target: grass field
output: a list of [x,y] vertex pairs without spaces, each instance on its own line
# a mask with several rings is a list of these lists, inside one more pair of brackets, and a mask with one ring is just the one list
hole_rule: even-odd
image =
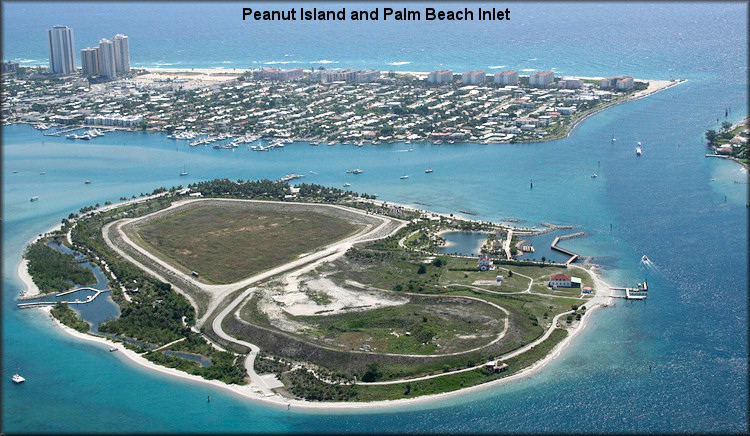
[[328,344],[348,349],[403,354],[439,354],[462,351],[484,345],[495,339],[503,329],[505,315],[502,311],[487,304],[467,299],[461,299],[426,297],[411,297],[410,303],[404,305],[326,316],[311,316],[294,318],[316,326],[311,333],[319,340]]
[[358,226],[342,218],[309,211],[278,211],[271,206],[264,208],[256,204],[240,205],[236,204],[212,205],[193,204],[174,213],[144,223],[136,230],[135,241],[185,272],[197,271],[201,278],[217,283],[231,283],[291,260],[350,235],[357,230]]

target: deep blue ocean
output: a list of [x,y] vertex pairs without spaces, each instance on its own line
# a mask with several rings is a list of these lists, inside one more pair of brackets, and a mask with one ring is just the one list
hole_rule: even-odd
[[[145,432],[748,432],[748,207],[748,173],[733,161],[705,158],[704,131],[725,120],[737,122],[747,115],[747,5],[743,3],[626,3],[494,4],[511,9],[510,22],[242,22],[241,7],[262,7],[262,3],[234,4],[169,3],[161,4],[3,2],[3,59],[43,64],[47,61],[46,29],[58,23],[74,28],[77,50],[120,32],[128,35],[133,66],[199,67],[367,67],[408,71],[487,69],[552,69],[561,74],[598,75],[626,74],[651,79],[685,78],[689,81],[647,98],[622,104],[586,119],[563,141],[522,145],[442,145],[420,144],[402,145],[311,147],[299,143],[265,153],[187,147],[158,134],[119,132],[81,143],[45,136],[25,124],[2,128],[2,432]],[[594,259],[606,280],[617,286],[648,279],[652,291],[646,302],[622,302],[597,312],[575,342],[543,370],[522,380],[420,405],[352,412],[287,412],[200,384],[178,380],[142,369],[100,346],[83,343],[60,332],[40,312],[16,310],[15,300],[22,287],[15,273],[26,242],[81,207],[209,178],[277,178],[289,173],[309,174],[305,181],[340,187],[347,181],[355,191],[379,194],[381,199],[408,204],[427,203],[435,212],[475,211],[480,219],[523,218],[522,225],[571,224],[589,236],[568,240],[563,245]],[[304,3],[301,7],[370,9],[391,4]],[[477,8],[478,4],[435,3],[437,9]],[[18,366],[28,382],[15,386],[9,379]],[[638,264],[644,253],[654,262],[655,271]],[[355,166],[365,170],[358,177],[344,173]],[[643,157],[633,153],[637,141],[643,142]],[[184,164],[190,176],[179,177]],[[412,177],[399,180],[404,170]]]

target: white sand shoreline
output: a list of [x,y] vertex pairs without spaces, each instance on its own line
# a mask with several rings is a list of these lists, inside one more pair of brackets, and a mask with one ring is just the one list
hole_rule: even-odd
[[[587,322],[591,315],[599,305],[598,304],[589,308],[578,326],[571,332],[542,359],[513,375],[489,382],[449,392],[406,399],[377,401],[371,402],[339,402],[335,403],[317,402],[284,398],[280,396],[264,397],[252,390],[251,385],[229,385],[216,380],[208,380],[198,376],[185,373],[178,370],[157,365],[149,361],[135,352],[126,348],[122,343],[114,342],[104,338],[82,333],[64,325],[50,315],[54,324],[64,332],[78,339],[96,343],[117,349],[119,354],[125,357],[131,362],[159,373],[198,383],[210,385],[229,391],[244,398],[282,408],[291,405],[295,409],[321,410],[336,411],[346,410],[379,409],[405,405],[430,405],[454,396],[464,395],[483,389],[488,389],[518,379],[533,375],[553,360],[560,356],[562,352],[580,332],[584,330]],[[595,272],[592,272],[595,277],[596,286],[604,283]],[[51,308],[47,307],[39,308],[49,314]]]
[[[156,365],[123,345],[105,338],[82,333],[62,324],[50,314],[51,307],[36,308],[43,310],[62,331],[78,339],[96,343],[112,348],[116,348],[120,354],[133,363],[162,374],[193,382],[206,384],[226,390],[247,399],[278,407],[290,407],[321,411],[332,411],[378,409],[408,405],[435,405],[439,402],[448,398],[492,388],[501,384],[532,375],[559,356],[563,351],[585,326],[592,313],[602,303],[598,302],[589,308],[587,303],[588,311],[575,329],[571,332],[543,358],[517,373],[500,379],[454,391],[406,399],[365,402],[313,402],[302,400],[284,398],[279,395],[265,397],[248,385],[229,385],[216,380],[209,380],[174,369]],[[18,267],[18,276],[31,293],[36,288],[28,272],[28,262],[23,258]],[[610,288],[593,269],[586,269],[592,273],[596,298],[605,297],[604,290]],[[96,211],[107,210],[128,203],[143,201],[154,196],[101,207]],[[62,225],[58,223],[42,235],[61,229]],[[40,234],[31,240],[30,245],[40,238]],[[610,304],[612,300],[611,296],[606,304]],[[579,265],[574,268],[584,268]]]
[[[28,260],[24,258],[22,253],[22,258],[17,269],[17,275],[25,287],[20,291],[20,296],[26,296],[26,297],[38,295],[42,292],[33,281],[28,269]],[[24,247],[25,248],[37,242],[43,235],[60,230],[62,227],[62,222],[52,227],[45,232],[32,238]]]
[[[247,399],[282,408],[291,405],[296,409],[301,408],[311,410],[357,410],[389,407],[407,405],[431,405],[451,397],[463,395],[483,389],[488,389],[518,379],[532,375],[561,355],[561,353],[585,327],[588,320],[599,304],[595,304],[589,308],[578,326],[571,332],[542,359],[517,373],[510,376],[482,384],[448,392],[407,399],[374,401],[375,402],[339,402],[335,403],[317,402],[284,398],[280,396],[264,397],[259,393],[255,392],[250,385],[229,385],[216,380],[209,380],[173,369],[154,364],[122,344],[104,338],[82,333],[64,325],[50,315],[54,324],[64,332],[78,339],[96,343],[112,348],[116,348],[120,354],[133,363],[162,374],[179,378],[185,380],[214,386],[228,391]],[[609,286],[601,279],[596,272],[592,271],[595,281],[598,295],[599,287]],[[51,307],[41,307],[40,309],[49,314]]]

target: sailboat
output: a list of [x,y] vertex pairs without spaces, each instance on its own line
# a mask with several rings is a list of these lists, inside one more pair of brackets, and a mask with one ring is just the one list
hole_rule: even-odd
[[409,177],[405,172],[405,166],[404,168],[404,174],[399,178],[403,180],[405,179],[408,179]]
[[611,139],[611,143],[617,142],[616,141],[616,139],[614,134],[613,134]]
[[641,144],[640,140],[637,144],[636,153],[637,156],[640,156],[642,153]]
[[188,173],[185,169],[185,164],[183,167],[183,171],[178,175],[183,176],[187,176],[188,174]]
[[430,168],[427,169],[426,168],[424,172],[427,173],[433,173],[434,171],[434,169]]

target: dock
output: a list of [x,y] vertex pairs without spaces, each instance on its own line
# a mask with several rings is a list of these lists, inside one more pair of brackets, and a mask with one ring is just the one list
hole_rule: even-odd
[[610,295],[614,298],[623,298],[629,300],[645,300],[648,296],[648,284],[646,280],[642,283],[638,283],[637,287],[624,287],[610,288],[611,290],[616,291],[624,291],[624,294],[616,295]]
[[[86,304],[93,301],[101,294],[105,292],[109,292],[109,290],[101,290],[88,287],[82,287],[56,294],[55,297],[63,296],[80,291],[93,291],[96,293],[90,298],[83,301],[78,300],[74,301],[39,301],[24,303],[18,303],[17,306],[20,309],[48,306],[53,306],[58,303],[71,304]],[[29,300],[41,298],[45,296],[40,296],[31,296],[21,297],[17,300]]]
[[557,236],[551,244],[551,249],[558,251],[569,256],[569,259],[565,262],[566,266],[576,261],[580,256],[579,254],[574,252],[570,250],[565,249],[557,245],[561,240],[570,239],[576,237],[584,236],[586,234],[583,232],[572,233],[572,234]]
[[63,134],[72,132],[84,129],[86,127],[75,126],[74,126],[62,129],[55,132],[44,133],[43,135],[46,136],[60,136]]

